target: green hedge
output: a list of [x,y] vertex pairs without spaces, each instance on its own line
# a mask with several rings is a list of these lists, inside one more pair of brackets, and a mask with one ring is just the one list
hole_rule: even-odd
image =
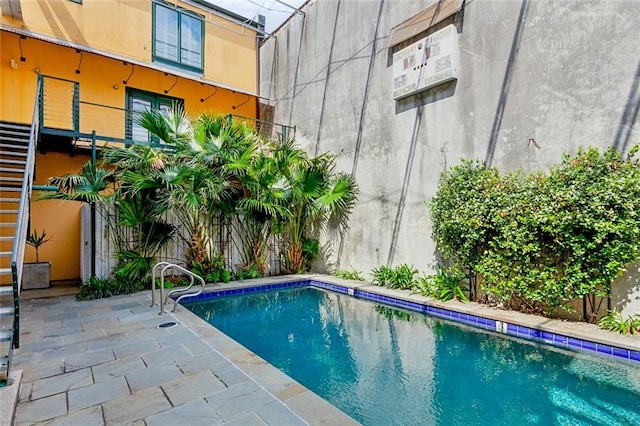
[[530,312],[547,313],[555,307],[565,307],[568,301],[585,295],[610,296],[612,281],[623,273],[626,266],[640,256],[640,165],[635,157],[637,147],[625,158],[612,148],[602,152],[592,148],[565,158],[547,173],[502,173],[479,162],[466,160],[445,172],[435,196],[429,204],[437,248],[456,265],[467,269],[472,276],[482,275],[482,289],[514,308]]

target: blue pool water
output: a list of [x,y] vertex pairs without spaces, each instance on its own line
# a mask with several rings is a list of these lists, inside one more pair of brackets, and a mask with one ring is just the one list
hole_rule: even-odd
[[206,300],[185,305],[192,311],[264,359],[365,425],[580,425],[584,424],[621,425],[640,425],[640,367],[627,363],[549,347],[532,342],[504,336],[315,288],[301,288]]

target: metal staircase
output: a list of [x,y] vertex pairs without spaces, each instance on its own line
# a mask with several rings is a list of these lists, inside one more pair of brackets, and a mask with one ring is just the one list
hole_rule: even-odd
[[[36,145],[39,137],[40,110],[42,86],[40,80],[37,85],[31,125],[0,122],[0,386],[11,385],[11,368],[13,349],[19,347],[20,327],[20,310],[19,299],[30,210],[31,196],[35,164]],[[0,417],[0,422],[5,419]]]
[[10,384],[9,379],[12,357],[12,351],[19,343],[17,336],[18,330],[19,308],[18,304],[19,288],[14,284],[13,257],[17,231],[18,217],[26,167],[29,153],[29,145],[31,126],[11,123],[0,123],[0,285],[0,386]]

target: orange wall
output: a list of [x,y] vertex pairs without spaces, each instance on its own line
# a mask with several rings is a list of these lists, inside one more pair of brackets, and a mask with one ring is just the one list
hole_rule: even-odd
[[257,55],[258,49],[256,39],[256,33],[238,25],[231,25],[223,19],[212,14],[209,19],[217,25],[205,24],[205,51],[204,55],[205,65],[205,75],[217,81],[227,82],[235,87],[242,88],[253,93],[258,92],[257,81]]
[[[52,265],[51,270],[51,277],[52,281],[61,280],[79,279],[80,275],[80,213],[81,203],[77,202],[52,200],[31,201],[31,230],[37,229],[40,234],[43,229],[52,240],[42,246],[39,250],[40,261],[50,261]],[[68,173],[77,173],[81,167],[90,157],[82,155],[72,157],[67,154],[49,152],[45,154],[38,153],[36,157],[36,165],[34,185],[45,185],[49,177],[62,175]],[[35,262],[35,250],[27,245],[25,252],[25,262]],[[33,198],[37,200],[38,192],[34,192]]]
[[[23,40],[23,54],[26,58],[25,62],[20,62],[19,36],[8,32],[0,32],[0,83],[2,88],[0,106],[0,120],[26,123],[31,121],[37,78],[36,69],[44,75],[76,81],[80,82],[80,100],[107,105],[117,108],[124,108],[126,101],[124,80],[131,74],[131,65],[125,65],[120,61],[89,53],[83,52],[79,75],[75,72],[80,63],[80,55],[72,49],[33,39]],[[179,77],[177,83],[166,96],[184,99],[186,112],[194,114],[210,111],[256,117],[256,97],[250,97],[250,101],[234,110],[231,106],[238,105],[247,99],[247,95],[219,88],[214,96],[203,102],[199,101],[215,91],[215,87]],[[175,76],[135,65],[133,74],[128,81],[128,87],[163,95],[175,82]],[[124,118],[117,116],[117,111],[102,108],[82,109],[83,131],[89,132],[94,128],[105,126],[105,121],[116,121],[121,133],[124,127]],[[11,68],[12,58],[17,69]],[[51,94],[46,95],[51,99]]]
[[[0,18],[3,24],[115,54],[145,62],[152,63],[152,0],[87,0],[80,4],[67,0],[21,0],[23,19],[19,20],[5,15]],[[255,93],[257,89],[257,55],[256,32],[208,11],[177,1],[178,6],[191,10],[204,17],[205,25],[204,77]],[[24,52],[29,55],[34,40],[29,38],[23,41]],[[76,64],[76,58],[67,65]]]

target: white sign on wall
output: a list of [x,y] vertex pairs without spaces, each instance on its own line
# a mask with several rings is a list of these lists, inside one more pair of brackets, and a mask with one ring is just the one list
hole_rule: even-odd
[[400,50],[393,55],[393,99],[400,99],[435,86],[458,78],[459,67],[458,35],[455,25],[450,25]]

